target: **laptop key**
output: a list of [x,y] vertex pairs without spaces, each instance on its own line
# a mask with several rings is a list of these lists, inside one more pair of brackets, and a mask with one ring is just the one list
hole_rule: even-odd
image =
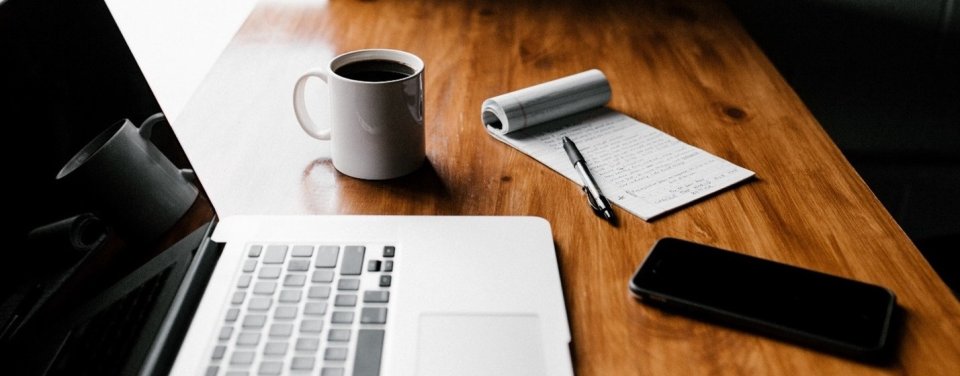
[[289,287],[301,287],[305,285],[306,279],[306,275],[300,274],[289,274],[285,276],[283,285]]
[[247,315],[243,320],[242,327],[246,329],[250,329],[261,328],[265,325],[266,319],[266,315]]
[[297,339],[295,349],[299,351],[315,351],[319,349],[320,339],[318,338],[304,337],[306,338],[301,338]]
[[271,376],[278,375],[282,374],[283,364],[281,361],[266,361],[261,363],[258,371],[258,375],[267,375]]
[[262,245],[252,245],[249,249],[248,253],[248,257],[250,257],[254,258],[259,257],[262,251],[263,247]]
[[395,255],[396,250],[394,246],[385,246],[383,252],[383,257],[387,258],[391,258],[396,256]]
[[351,337],[351,331],[348,329],[331,329],[328,334],[328,341],[339,342],[349,342]]
[[344,374],[344,369],[339,367],[324,367],[321,371],[320,376],[343,376]]
[[385,330],[379,329],[361,329],[358,333],[355,356],[354,354],[354,367],[353,376],[378,376],[380,373],[380,368],[383,344]]
[[226,346],[222,345],[219,345],[215,347],[213,352],[211,356],[211,359],[215,360],[219,360],[223,358],[225,354],[226,350]]
[[285,303],[295,303],[300,301],[302,293],[301,290],[288,290],[286,289],[280,292],[279,301]]
[[292,335],[293,329],[293,324],[278,323],[276,324],[272,324],[269,331],[269,336],[273,338],[288,338]]
[[292,257],[310,257],[313,255],[314,247],[307,245],[300,245],[292,247]]
[[339,307],[355,307],[357,302],[357,296],[352,294],[338,294],[335,299],[334,306]]
[[246,296],[246,292],[240,291],[237,292],[235,292],[231,300],[232,305],[233,304],[242,304],[244,301]]
[[310,268],[310,259],[295,259],[288,262],[287,266],[287,270],[296,272],[297,271],[308,271]]
[[334,271],[332,270],[318,269],[313,272],[312,276],[311,281],[317,283],[329,283],[333,281],[334,277]]
[[283,245],[272,245],[267,247],[262,263],[266,264],[282,264],[286,258],[288,246]]
[[221,330],[218,337],[221,340],[228,340],[231,338],[233,331],[233,327],[231,326],[223,326]]
[[363,261],[365,250],[365,246],[346,246],[344,249],[343,263],[341,266],[340,275],[359,275],[363,268]]
[[269,309],[272,303],[272,299],[261,297],[252,298],[248,306],[248,310],[260,311],[264,311]]
[[359,289],[360,285],[360,280],[353,278],[344,278],[339,280],[338,285],[338,290],[349,291],[355,291]]
[[227,311],[227,313],[225,319],[226,322],[234,322],[239,317],[240,309],[238,308],[232,308]]
[[296,306],[279,306],[274,312],[274,318],[280,320],[290,320],[295,319],[297,315],[298,307]]
[[258,274],[258,278],[263,279],[278,279],[281,273],[281,268],[278,266],[263,266]]
[[315,260],[315,267],[320,268],[332,268],[336,266],[339,253],[339,246],[321,246],[317,251],[317,256]]
[[389,300],[389,291],[365,291],[364,293],[363,302],[368,303],[387,303]]
[[254,357],[254,352],[248,351],[236,351],[231,358],[230,364],[235,365],[247,365],[252,364]]
[[312,316],[320,315],[324,315],[326,311],[327,303],[325,302],[310,302],[305,305],[304,312],[305,315],[314,315]]
[[333,313],[331,320],[332,323],[343,324],[349,324],[353,322],[354,316],[354,312],[337,311]]
[[293,358],[291,365],[291,370],[310,370],[314,368],[315,362],[315,358],[307,356],[298,356]]
[[346,360],[347,356],[348,350],[347,348],[337,347],[328,347],[325,351],[324,356],[324,360]]
[[315,299],[325,299],[329,297],[331,290],[330,286],[311,286],[308,291],[308,298]]
[[323,324],[323,320],[304,320],[301,322],[300,333],[318,333],[322,331]]
[[250,284],[252,279],[252,275],[250,274],[243,274],[238,280],[237,284],[237,288],[245,289],[245,288],[249,287]]
[[276,289],[277,283],[270,281],[263,281],[255,283],[253,293],[257,295],[272,295]]
[[264,349],[264,355],[277,355],[282,356],[286,354],[289,345],[285,342],[268,342]]
[[360,322],[363,324],[385,324],[387,317],[387,308],[383,307],[364,307],[361,312]]
[[259,343],[260,337],[260,333],[254,332],[242,332],[238,335],[237,342],[237,346],[255,346]]

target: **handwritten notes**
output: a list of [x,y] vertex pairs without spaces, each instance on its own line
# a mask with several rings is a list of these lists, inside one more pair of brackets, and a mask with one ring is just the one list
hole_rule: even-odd
[[[496,138],[527,154],[571,180],[579,184],[579,178],[562,147],[561,137],[566,136],[576,142],[597,182],[609,200],[629,212],[647,220],[721,190],[754,175],[751,171],[685,143],[655,128],[606,107],[599,107],[507,132],[487,125],[488,132]],[[492,99],[501,99],[510,94]]]
[[646,220],[711,194],[754,175],[754,173],[690,145],[621,113],[605,108],[600,108],[503,135],[492,133],[495,137],[527,154],[571,180],[579,183],[579,178],[562,148],[561,136],[567,136],[576,142],[601,189],[613,203]]

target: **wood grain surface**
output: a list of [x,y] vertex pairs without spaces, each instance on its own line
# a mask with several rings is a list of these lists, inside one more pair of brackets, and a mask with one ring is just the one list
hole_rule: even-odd
[[[960,305],[818,124],[807,109],[723,4],[717,1],[316,1],[261,1],[173,126],[219,214],[305,214],[529,215],[545,217],[552,224],[572,332],[575,367],[579,375],[678,374],[955,374],[960,368]],[[614,88],[610,107],[757,173],[757,178],[646,223],[618,209],[621,225],[614,228],[591,213],[577,185],[486,134],[478,116],[483,99],[592,68],[600,68]],[[627,280],[657,238],[678,237],[880,285],[895,291],[905,315],[900,345],[888,365],[867,364],[663,312],[638,303],[627,294]],[[416,173],[396,180],[376,182],[358,180],[336,173],[329,160],[329,147],[303,133],[292,114],[292,87],[300,73],[341,53],[360,48],[393,48],[412,52],[425,60],[427,163]],[[312,102],[319,113],[324,111],[322,88],[318,82]]]

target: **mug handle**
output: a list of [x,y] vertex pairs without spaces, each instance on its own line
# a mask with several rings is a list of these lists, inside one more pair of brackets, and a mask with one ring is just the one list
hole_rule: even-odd
[[295,86],[293,101],[295,113],[299,123],[305,132],[315,138],[322,140],[330,140],[331,136],[330,128],[320,129],[311,119],[307,111],[305,101],[305,91],[308,78],[313,77],[319,78],[327,84],[327,73],[322,69],[314,69],[304,73],[298,80]]
[[165,115],[161,112],[152,115],[145,119],[138,131],[140,136],[146,140],[150,140],[152,133],[152,129],[155,124],[162,122],[166,120]]
[[[152,128],[157,124],[167,120],[162,112],[157,113],[146,118],[138,130],[139,135],[149,142],[152,135]],[[179,172],[184,179],[192,184],[198,181],[197,175],[195,173],[192,169],[180,169]]]

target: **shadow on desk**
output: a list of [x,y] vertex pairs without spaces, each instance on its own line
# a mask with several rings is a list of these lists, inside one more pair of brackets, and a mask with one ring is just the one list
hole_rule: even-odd
[[[763,331],[746,323],[733,321],[722,316],[704,315],[682,307],[644,304],[635,298],[630,298],[640,309],[651,310],[652,317],[656,320],[658,329],[651,329],[672,333],[677,341],[697,334],[701,330],[706,330],[708,326],[714,326],[727,333],[713,333],[718,346],[725,346],[723,337],[732,336],[754,336],[761,340],[772,340],[787,346],[793,346],[813,351],[837,358],[846,359],[871,367],[888,371],[894,371],[902,368],[901,359],[901,348],[908,320],[914,320],[919,317],[912,316],[900,305],[895,306],[884,346],[878,350],[874,350],[867,353],[859,353],[854,350],[830,349],[822,342],[784,334],[775,334],[769,331]],[[691,318],[690,314],[694,314],[697,318]]]

